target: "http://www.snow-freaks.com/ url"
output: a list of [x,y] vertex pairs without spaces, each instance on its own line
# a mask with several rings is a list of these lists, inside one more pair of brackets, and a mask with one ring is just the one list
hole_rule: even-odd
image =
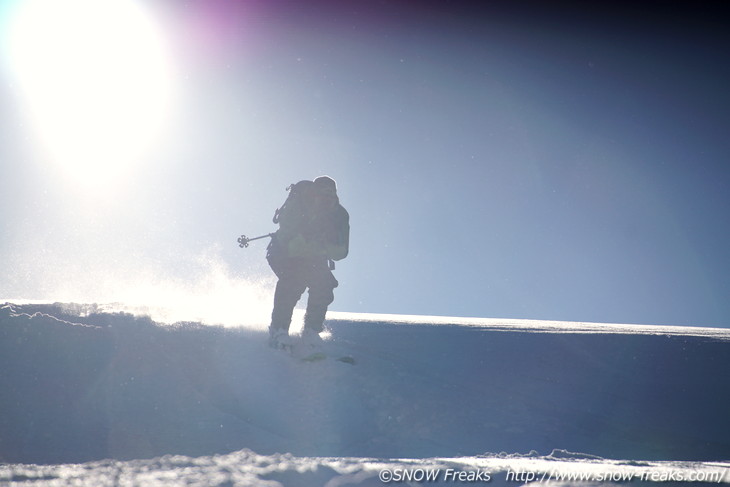
[[[669,483],[673,482],[702,483],[722,483],[728,474],[728,469],[714,470],[630,469],[612,469],[605,471],[572,471],[548,470],[542,471],[516,470],[510,469],[505,472],[500,472],[499,476],[504,475],[507,482],[526,484],[537,482],[601,482],[624,483],[636,481]],[[424,483],[433,482],[456,483],[489,483],[495,478],[495,474],[487,470],[480,469],[474,470],[463,470],[448,468],[414,468],[391,468],[381,469],[378,474],[380,481],[385,484],[394,483]]]

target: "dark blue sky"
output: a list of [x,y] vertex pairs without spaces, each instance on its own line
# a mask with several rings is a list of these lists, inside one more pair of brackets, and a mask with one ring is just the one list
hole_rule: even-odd
[[[718,2],[642,3],[491,2],[478,8],[469,2],[241,2],[143,3],[169,54],[174,95],[163,142],[113,188],[113,202],[100,202],[40,156],[10,62],[5,61],[0,124],[3,128],[3,230],[0,251],[12,270],[0,288],[1,295],[52,299],[64,272],[76,276],[91,266],[97,279],[114,282],[115,276],[151,274],[194,282],[201,280],[194,256],[212,254],[234,279],[268,279],[261,245],[240,252],[234,237],[271,231],[270,216],[286,195],[282,188],[294,181],[327,173],[339,182],[341,200],[352,217],[352,255],[338,266],[339,287],[333,309],[344,311],[719,326],[730,325],[730,262],[725,245],[730,230],[728,184],[728,36]],[[61,269],[50,277],[40,269]]]

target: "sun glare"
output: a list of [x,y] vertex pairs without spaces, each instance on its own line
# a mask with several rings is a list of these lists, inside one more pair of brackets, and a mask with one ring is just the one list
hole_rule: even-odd
[[18,3],[11,14],[7,40],[9,46],[11,66],[26,97],[29,110],[45,156],[58,166],[65,177],[88,187],[106,188],[144,161],[169,116],[172,93],[171,63],[160,31],[152,16],[133,0],[25,0]]

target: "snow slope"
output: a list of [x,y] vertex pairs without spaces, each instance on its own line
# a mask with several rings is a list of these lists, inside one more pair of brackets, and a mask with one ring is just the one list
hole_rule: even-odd
[[[145,317],[101,311],[95,306],[48,304],[3,305],[0,309],[0,449],[0,482],[58,479],[65,475],[115,477],[120,471],[156,473],[168,480],[197,464],[201,472],[217,465],[230,474],[238,468],[241,478],[224,485],[272,485],[381,485],[377,473],[394,465],[414,465],[432,469],[458,465],[504,472],[518,464],[545,461],[613,468],[607,458],[622,459],[621,468],[728,469],[730,447],[730,330],[672,327],[334,314],[326,347],[333,354],[353,354],[355,366],[331,360],[306,364],[266,347],[266,332],[244,328],[226,328],[189,323],[162,326]],[[576,459],[555,454],[563,450],[584,453]],[[62,464],[98,461],[72,466]],[[485,452],[509,452],[500,456]]]

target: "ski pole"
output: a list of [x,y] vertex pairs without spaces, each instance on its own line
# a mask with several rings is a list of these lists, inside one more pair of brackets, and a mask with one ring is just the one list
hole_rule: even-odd
[[239,247],[244,248],[248,247],[249,243],[249,242],[269,237],[273,237],[274,233],[268,233],[270,234],[263,235],[256,237],[251,238],[244,236],[246,235],[241,235],[237,240],[239,244]]

